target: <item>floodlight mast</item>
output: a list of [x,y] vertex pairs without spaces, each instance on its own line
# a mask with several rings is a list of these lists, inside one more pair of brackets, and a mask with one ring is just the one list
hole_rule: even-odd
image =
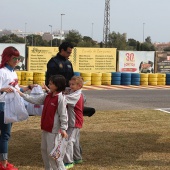
[[103,42],[105,45],[106,48],[108,45],[108,40],[110,32],[110,0],[105,0],[105,5],[104,16],[104,20],[103,35]]

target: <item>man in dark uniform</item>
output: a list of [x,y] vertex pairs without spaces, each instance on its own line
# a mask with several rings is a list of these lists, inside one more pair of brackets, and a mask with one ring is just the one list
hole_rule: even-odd
[[[48,86],[49,82],[49,80],[48,82],[50,76],[59,74],[64,76],[66,79],[66,87],[69,87],[69,82],[72,76],[74,76],[74,72],[73,69],[72,64],[68,59],[72,52],[73,46],[71,43],[67,42],[63,42],[59,47],[59,51],[56,56],[50,59],[47,64],[46,81],[46,86]],[[95,109],[93,108],[88,107],[84,107],[83,114],[85,116],[91,116],[95,113]]]
[[74,73],[73,69],[72,64],[68,59],[72,52],[73,46],[71,43],[67,42],[63,42],[59,47],[59,51],[56,56],[50,59],[47,64],[46,81],[46,86],[48,86],[48,81],[50,76],[59,74],[64,76],[66,79],[66,87],[69,87],[69,81],[74,74]]

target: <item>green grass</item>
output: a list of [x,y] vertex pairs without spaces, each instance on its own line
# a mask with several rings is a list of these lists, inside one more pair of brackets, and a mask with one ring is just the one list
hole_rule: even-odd
[[[168,170],[170,166],[170,115],[164,112],[149,110],[136,110],[132,111],[109,111],[101,112],[97,111],[92,117],[85,117],[83,128],[81,130],[81,143],[83,151],[83,163],[79,165],[75,165],[72,169],[73,170],[127,170],[131,169],[135,170]],[[40,125],[40,117],[30,117],[29,120],[13,124],[12,135],[9,148],[9,161],[17,166],[21,170],[43,170],[43,163],[41,158],[40,147],[41,134]]]

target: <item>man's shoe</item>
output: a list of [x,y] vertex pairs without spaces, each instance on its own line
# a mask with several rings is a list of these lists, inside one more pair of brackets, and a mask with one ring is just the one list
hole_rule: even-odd
[[81,159],[79,160],[74,160],[74,164],[80,164],[84,161]]
[[68,169],[73,168],[74,164],[72,163],[66,163],[64,164],[66,169]]
[[0,166],[0,170],[18,170],[18,168],[15,168],[14,165],[13,165],[9,163],[8,162],[6,167],[4,167],[1,163]]

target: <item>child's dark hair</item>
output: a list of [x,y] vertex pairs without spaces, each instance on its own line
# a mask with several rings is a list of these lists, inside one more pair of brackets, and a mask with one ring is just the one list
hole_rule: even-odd
[[66,80],[64,76],[60,75],[53,75],[49,78],[49,82],[50,81],[57,87],[57,91],[60,92],[65,90],[66,84]]

